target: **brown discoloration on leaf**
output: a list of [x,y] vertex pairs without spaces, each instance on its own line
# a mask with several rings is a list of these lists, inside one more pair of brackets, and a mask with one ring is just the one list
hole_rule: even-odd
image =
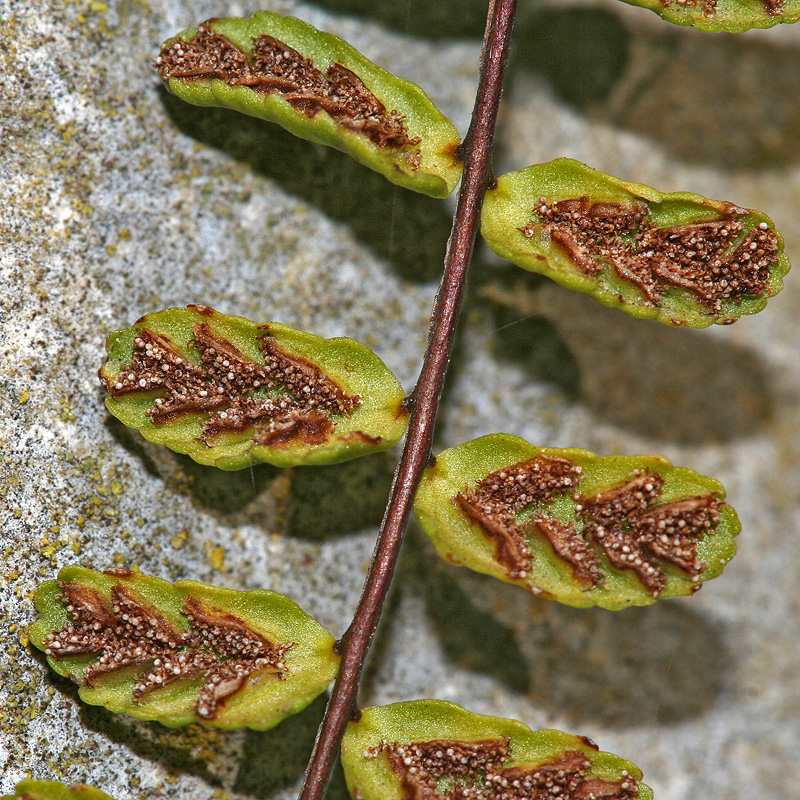
[[372,445],[379,445],[383,438],[379,436],[372,436],[360,430],[355,430],[339,438],[343,441],[362,441]]
[[537,216],[520,230],[528,239],[543,233],[566,252],[580,272],[595,278],[604,267],[611,266],[619,277],[637,287],[648,305],[659,306],[664,294],[672,287],[685,289],[712,312],[719,313],[724,302],[738,303],[746,296],[761,296],[766,293],[771,271],[779,262],[778,236],[763,222],[743,235],[745,218],[749,212],[732,204],[722,204],[717,219],[664,228],[655,227],[650,220],[650,211],[646,204],[636,201],[628,204],[592,202],[586,197],[557,201],[538,200],[534,207]]
[[155,64],[163,80],[218,79],[231,86],[245,86],[262,93],[279,93],[296,109],[311,118],[321,111],[328,113],[341,127],[364,135],[380,147],[403,148],[418,145],[421,139],[408,136],[402,116],[395,111],[389,111],[354,72],[339,63],[331,63],[324,74],[314,65],[313,61],[274,37],[264,34],[254,38],[251,58],[223,37],[212,32],[207,22],[200,25],[194,37],[188,41],[176,40],[165,46]]
[[106,570],[102,573],[111,577],[128,578],[134,576],[136,573],[133,571],[126,568],[120,567],[117,567]]
[[516,512],[535,501],[550,501],[558,494],[570,490],[576,486],[579,480],[580,470],[573,462],[565,458],[543,454],[527,461],[521,462],[491,473],[478,484],[477,500],[510,506]]
[[205,411],[216,407],[220,402],[216,396],[200,396],[205,381],[201,370],[181,355],[167,337],[144,328],[135,329],[132,362],[112,380],[101,371],[100,378],[110,396],[116,399],[126,395],[162,391],[166,396],[151,413],[157,424],[162,417],[195,411]]
[[781,15],[783,7],[785,4],[785,0],[762,0],[763,6],[764,4],[766,14],[769,16],[774,16]]
[[658,561],[666,561],[686,572],[692,580],[698,580],[703,566],[696,556],[699,537],[713,530],[719,522],[719,500],[712,495],[691,498],[655,506],[664,482],[660,474],[640,474],[622,485],[580,501],[582,512],[587,521],[583,533],[601,548],[616,569],[632,569],[648,591],[658,597],[666,581],[666,576]]
[[685,572],[696,580],[704,565],[697,557],[698,536],[714,529],[719,524],[719,501],[714,496],[701,496],[659,505],[637,517],[634,524],[637,535],[651,553],[661,560],[671,563]]
[[531,552],[524,539],[520,530],[513,521],[508,519],[506,515],[491,510],[487,511],[468,497],[463,491],[456,496],[455,501],[468,518],[479,526],[488,537],[494,542],[496,553],[496,560],[508,569],[511,577],[525,577],[531,565]]
[[216,334],[207,323],[195,323],[194,328],[194,338],[190,345],[199,351],[205,380],[209,381],[214,388],[223,388],[226,395],[232,395],[254,391],[261,388],[271,388],[263,367],[242,354],[233,343]]
[[135,329],[132,362],[114,380],[100,375],[112,398],[119,398],[132,393],[161,392],[147,413],[157,426],[191,413],[210,414],[203,422],[202,441],[210,446],[214,437],[227,433],[241,432],[255,428],[262,444],[284,444],[291,440],[301,440],[311,444],[323,444],[334,428],[330,415],[349,414],[360,405],[359,395],[349,395],[335,382],[309,361],[286,353],[274,344],[268,334],[260,338],[259,345],[264,356],[264,363],[260,364],[245,356],[229,341],[217,335],[205,321],[194,324],[194,339],[188,344],[199,352],[201,364],[195,365],[181,355],[166,337],[143,328]]
[[216,314],[215,310],[208,306],[200,304],[188,304],[187,308],[196,312],[204,316],[212,317]]
[[[476,777],[495,773],[509,753],[508,738],[473,742],[466,742],[443,740],[405,744],[384,742],[375,754],[385,751],[393,769],[401,778],[405,796],[409,800],[436,800],[441,797],[467,799],[466,791],[474,786]],[[452,790],[442,796],[437,789],[439,778],[452,777],[457,779]]]
[[310,408],[316,408],[338,414],[348,413],[359,406],[361,399],[357,396],[349,396],[330,378],[325,375],[318,367],[307,360],[280,350],[271,340],[270,336],[262,336],[258,342],[265,359],[265,369],[270,379],[289,388],[297,399]]
[[285,677],[285,654],[293,644],[275,644],[251,628],[239,618],[212,608],[193,598],[186,598],[183,612],[192,624],[194,635],[193,647],[200,653],[212,652],[216,657],[218,662],[213,671],[206,675],[208,682],[201,688],[196,708],[199,717],[209,720],[216,718],[226,700],[242,688],[250,676],[257,671],[270,671],[278,680]]
[[590,738],[586,736],[582,735],[577,735],[577,738],[581,740],[585,745],[599,752],[599,747],[596,742]]
[[118,585],[111,588],[112,608],[117,620],[116,635],[147,640],[157,646],[178,647],[183,637],[180,630],[156,608],[146,603],[126,586]]
[[[608,782],[597,779],[590,779],[579,785],[572,794],[570,800],[626,800],[637,797],[638,792],[638,782],[634,779],[629,777],[622,781],[616,782]],[[562,796],[561,800],[567,800]]]
[[632,569],[649,592],[655,596],[659,595],[666,581],[666,576],[655,560],[648,555],[642,542],[636,534],[634,522],[637,516],[645,512],[661,493],[663,481],[660,475],[655,473],[639,475],[622,485],[591,497],[580,499],[583,514],[587,522],[584,528],[584,535],[598,545],[616,569]]
[[453,142],[445,145],[442,151],[444,154],[452,156],[455,159],[459,161],[463,161],[463,148],[461,142]]
[[52,633],[45,641],[45,653],[57,658],[100,653],[100,657],[85,669],[82,682],[92,684],[97,678],[125,667],[140,665],[154,658],[156,654],[166,648],[178,648],[181,643],[181,635],[168,621],[146,606],[125,587],[115,586],[112,590],[112,607],[110,611],[103,597],[97,591],[75,584],[61,584],[63,599],[72,622],[60,631]]
[[599,559],[588,543],[578,531],[573,523],[565,523],[554,517],[550,518],[538,516],[532,519],[527,528],[526,533],[536,532],[548,542],[559,557],[571,565],[575,578],[580,582],[589,586],[597,585],[602,580],[602,574],[599,568]]
[[323,444],[329,437],[333,427],[331,422],[322,414],[318,412],[309,412],[304,414],[292,415],[272,420],[268,429],[259,431],[254,440],[257,445],[275,447],[287,446],[292,443],[300,441],[308,445],[316,445]]
[[87,588],[72,584],[59,584],[64,594],[64,601],[71,616],[83,623],[92,626],[96,623],[106,625],[113,622],[113,616],[104,599],[97,593]]
[[535,236],[537,225],[542,227],[557,243],[565,247],[581,269],[591,275],[597,274],[603,265],[595,260],[612,255],[621,236],[628,235],[637,228],[649,211],[644,203],[633,203],[627,207],[617,203],[601,202],[591,203],[587,196],[574,199],[550,202],[541,197],[533,208],[541,219],[541,224],[532,220],[521,232],[528,238]]
[[[547,541],[556,557],[571,567],[574,579],[588,588],[601,584],[604,579],[600,554],[604,554],[614,569],[633,571],[646,589],[657,598],[668,580],[662,564],[668,563],[685,572],[691,581],[698,581],[705,564],[697,558],[697,548],[701,537],[714,531],[720,520],[719,499],[712,494],[658,504],[665,478],[656,473],[636,472],[627,482],[588,497],[573,493],[578,523],[560,518],[544,506],[555,497],[576,490],[580,477],[580,469],[567,459],[542,455],[494,472],[475,485],[466,487],[452,501],[494,543],[496,561],[507,569],[509,578],[523,579],[535,571],[531,543],[537,539]],[[532,509],[528,521],[519,521],[518,514],[528,508]],[[541,594],[541,588],[530,586],[534,594]]]
[[[383,743],[366,754],[374,758],[385,752],[393,769],[400,777],[407,800],[631,800],[638,795],[638,781],[626,772],[622,773],[621,780],[612,782],[586,777],[592,766],[590,759],[579,751],[567,750],[557,759],[534,766],[517,766],[503,769],[502,763],[513,756],[508,739],[473,742],[441,740],[413,743]],[[442,778],[451,779],[442,784]]]
[[601,523],[611,520],[620,519],[628,519],[638,512],[643,512],[660,494],[665,480],[657,473],[640,473],[625,483],[581,500],[581,506],[584,515]]
[[202,440],[206,445],[210,446],[214,443],[214,439],[221,434],[241,432],[257,427],[261,423],[273,419],[276,412],[274,403],[263,400],[255,400],[251,398],[243,397],[225,408],[223,412],[214,415],[204,422]]
[[525,578],[531,566],[531,552],[526,542],[523,530],[516,522],[516,514],[531,503],[550,501],[556,494],[572,490],[577,485],[579,472],[571,461],[559,457],[543,455],[491,473],[474,487],[467,487],[454,499],[464,512],[492,538],[497,548],[497,561],[509,569],[509,576],[513,578]]
[[[580,246],[577,240],[569,233],[561,229],[555,228],[549,229],[549,234],[552,241],[566,251],[571,259],[581,271],[591,276],[596,276],[600,271],[600,266],[586,249]],[[530,229],[523,229],[524,232]]]
[[72,621],[68,626],[49,635],[45,641],[45,653],[56,658],[93,654],[100,656],[84,670],[82,683],[93,685],[104,676],[128,667],[145,667],[132,689],[134,702],[140,702],[153,692],[178,681],[199,678],[204,679],[195,708],[200,719],[213,720],[218,716],[226,700],[242,688],[253,672],[269,672],[279,679],[284,677],[284,655],[293,644],[276,644],[252,629],[240,618],[209,606],[191,597],[185,599],[182,614],[189,620],[190,630],[182,631],[156,609],[125,586],[117,585],[111,588],[112,610],[108,608],[102,596],[94,590],[75,584],[62,584],[62,598]]
[[198,31],[191,40],[176,40],[170,46],[165,46],[155,64],[163,80],[171,78],[192,79],[207,79],[211,78],[227,81],[235,81],[248,71],[249,63],[245,54],[226,39],[212,32],[208,26],[210,20],[198,26]]

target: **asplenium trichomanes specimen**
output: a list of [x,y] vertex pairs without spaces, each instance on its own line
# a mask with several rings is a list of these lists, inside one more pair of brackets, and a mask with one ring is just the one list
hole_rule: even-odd
[[[281,124],[296,134],[343,150],[403,187],[442,197],[462,181],[421,375],[413,394],[403,403],[395,382],[371,352],[349,340],[325,341],[274,323],[255,324],[198,306],[151,314],[109,340],[109,361],[101,371],[110,410],[149,438],[221,468],[237,468],[261,459],[275,464],[328,463],[389,446],[400,437],[408,413],[408,430],[368,577],[353,622],[337,648],[342,661],[306,776],[302,800],[320,798],[346,728],[343,758],[350,789],[365,800],[411,797],[646,799],[652,796],[635,767],[568,734],[532,733],[518,723],[475,715],[436,700],[359,711],[356,698],[362,667],[382,609],[418,483],[417,515],[444,557],[569,605],[617,608],[695,592],[732,557],[739,523],[717,482],[655,456],[601,458],[585,451],[544,449],[509,436],[486,437],[430,459],[433,427],[484,199],[483,235],[499,255],[632,314],[674,325],[728,324],[765,306],[789,269],[780,238],[766,215],[724,202],[632,184],[564,159],[495,178],[490,170],[494,128],[517,1],[497,0],[490,5],[477,99],[465,142],[420,90],[378,69],[340,40],[298,21],[263,12],[248,19],[210,20],[166,43],[156,64],[168,88],[191,103],[228,106]],[[172,587],[125,574],[67,574],[43,589],[39,605],[48,622],[36,634],[56,669],[81,681],[86,699],[172,725],[194,720],[223,727],[266,727],[280,720],[251,715],[246,699],[290,677],[289,663],[307,642],[301,633],[268,636],[273,611],[228,612],[225,599],[207,587]],[[798,0],[662,2],[654,9],[672,22],[731,32],[798,19]],[[314,693],[299,679],[302,691],[293,701],[300,709]],[[119,680],[117,665],[146,667]],[[219,599],[198,607],[197,594]],[[327,667],[337,660],[327,644]],[[228,725],[231,705],[241,714]]]

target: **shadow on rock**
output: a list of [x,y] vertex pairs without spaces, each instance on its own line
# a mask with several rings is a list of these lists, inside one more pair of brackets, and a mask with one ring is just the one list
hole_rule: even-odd
[[285,516],[288,534],[308,540],[317,540],[378,526],[381,520],[391,484],[397,454],[389,451],[335,465],[320,467],[298,467],[293,470],[287,499]]
[[426,553],[415,565],[427,609],[455,669],[482,672],[556,716],[565,716],[576,724],[596,724],[619,728],[672,724],[707,714],[730,684],[736,665],[725,644],[724,628],[689,607],[690,601],[664,601],[649,608],[635,608],[616,613],[597,609],[575,609],[532,597],[523,590],[473,573],[453,570]]
[[133,753],[140,758],[158,764],[171,773],[194,775],[212,786],[222,786],[222,778],[214,774],[209,754],[220,736],[218,732],[205,730],[196,725],[180,729],[169,729],[155,722],[142,722],[125,715],[111,713],[101,707],[82,705],[80,711],[81,722],[88,729],[96,732]]
[[434,3],[427,0],[404,0],[388,3],[377,3],[372,0],[317,0],[317,4],[340,14],[347,14],[367,18],[398,32],[426,38],[482,38],[486,19],[486,0],[438,0]]
[[[472,275],[465,290],[464,304],[460,317],[463,323],[456,326],[450,356],[438,406],[440,410],[453,406],[457,406],[461,400],[460,377],[467,364],[470,353],[466,340],[471,317],[484,314],[483,310],[475,299],[474,286],[481,283],[473,279],[484,272],[485,266],[478,255],[474,257],[471,267]],[[436,453],[448,446],[446,442],[447,432],[445,425],[437,423],[434,429],[432,452]]]
[[164,446],[149,443],[136,431],[128,428],[112,417],[108,417],[105,424],[114,439],[140,460],[145,471],[156,478],[170,491],[190,497],[195,504],[219,519],[242,524],[260,522],[268,526],[272,524],[275,511],[280,505],[280,500],[289,472],[267,464],[259,464],[236,471],[227,471],[199,464],[188,456],[176,453]]
[[547,10],[533,16],[529,24],[523,23],[516,28],[515,43],[509,67],[510,73],[533,69],[544,77],[560,97],[581,108],[589,103],[595,104],[606,100],[628,65],[628,54],[631,36],[625,27],[614,14],[598,9],[571,8],[564,10]]
[[[468,592],[463,589],[450,567],[436,556],[432,547],[413,524],[407,534],[394,579],[366,665],[360,691],[361,696],[369,698],[381,693],[380,683],[387,670],[394,672],[388,660],[396,657],[396,645],[392,640],[393,633],[402,622],[397,619],[403,608],[403,597],[423,599],[425,611],[452,671],[483,674],[491,677],[511,692],[526,694],[532,686],[531,669],[511,627],[475,603]],[[402,657],[408,660],[408,668],[416,672],[414,653],[405,650]]]
[[707,34],[665,25],[662,29],[628,29],[611,13],[594,9],[549,10],[536,17],[532,25],[519,28],[515,69],[533,69],[546,78],[556,93],[592,118],[654,140],[685,161],[735,169],[794,164],[800,160],[800,50],[746,37]]
[[494,334],[497,359],[522,366],[536,381],[553,385],[569,400],[577,400],[580,395],[580,370],[577,360],[559,333],[556,324],[541,315],[534,315],[521,319],[516,311],[499,305],[494,312],[495,327]]
[[491,676],[512,691],[523,694],[531,690],[531,667],[520,646],[513,629],[473,602],[469,593],[460,585],[446,565],[431,561],[429,557],[418,564],[420,571],[427,571],[422,589],[425,599],[427,612],[435,627],[446,655],[457,668]]
[[468,592],[464,590],[450,567],[437,556],[426,539],[413,525],[407,535],[393,586],[369,662],[362,690],[367,697],[371,694],[371,686],[390,647],[389,639],[393,618],[398,612],[403,594],[424,598],[425,609],[446,655],[454,669],[489,675],[513,692],[526,694],[531,686],[531,669],[510,627],[474,602]]
[[[107,431],[113,438],[115,442],[138,459],[146,473],[153,477],[161,477],[161,473],[149,449],[160,447],[145,440],[137,431],[126,426],[113,416],[109,415],[104,419],[104,425]],[[105,393],[102,393],[101,398],[105,399]]]
[[[663,601],[651,607],[612,612],[594,608],[578,609],[534,598],[523,590],[466,570],[456,570],[435,556],[428,541],[420,539],[414,528],[406,546],[391,609],[399,607],[398,595],[406,592],[425,598],[425,608],[454,671],[487,674],[511,692],[524,696],[556,716],[565,716],[577,724],[597,724],[620,728],[672,724],[706,714],[730,684],[736,663],[726,647],[723,627],[691,608],[691,600]],[[374,656],[379,662],[381,646]]]
[[190,497],[195,505],[228,524],[259,524],[268,529],[274,529],[277,520],[285,524],[288,535],[312,541],[320,541],[330,537],[378,526],[383,514],[397,457],[396,451],[383,452],[339,464],[282,469],[263,463],[235,471],[226,471],[198,464],[188,457],[160,447],[165,460],[157,464],[148,452],[148,447],[155,447],[113,418],[108,418],[107,427],[116,440],[141,460],[146,471],[160,480],[168,490]]
[[[285,720],[276,728],[264,732],[247,730],[239,766],[233,787],[234,791],[258,798],[271,798],[281,791],[299,787],[314,743],[315,736],[325,710],[326,700],[320,696],[306,710]],[[340,769],[334,773],[326,795],[327,800],[345,800],[347,792]]]
[[702,716],[709,711],[730,682],[734,664],[725,644],[721,628],[680,601],[663,601],[654,607],[629,609],[621,612],[609,612],[598,609],[574,609],[554,604],[534,615],[516,633],[528,640],[536,654],[531,675],[533,690],[528,694],[532,701],[574,721],[618,727],[636,727],[657,724],[667,725]]
[[[524,275],[503,285],[485,286],[482,295],[501,308],[501,320],[516,312],[519,321],[513,325],[515,349],[508,350],[508,356],[531,368],[534,379],[563,372],[565,388],[579,387],[578,399],[599,419],[641,436],[684,444],[723,442],[749,437],[764,427],[772,416],[774,402],[768,374],[754,351],[704,331],[670,327],[650,320],[638,320],[598,303],[583,294],[566,291],[551,283]],[[524,342],[528,340],[533,351],[538,347],[537,338],[544,328],[552,338],[554,328],[561,341],[545,347],[545,366],[525,351]],[[501,341],[510,337],[510,326],[497,331]]]
[[248,507],[265,493],[275,490],[274,484],[284,473],[282,469],[266,464],[260,464],[235,471],[226,471],[199,464],[186,456],[176,455],[178,470],[170,481],[174,488],[190,494],[198,505],[220,516],[238,515],[249,519],[253,515],[248,512]]
[[224,109],[194,107],[176,98],[161,89],[161,99],[169,115],[180,130],[197,141],[221,150],[240,162],[248,164],[254,171],[278,183],[288,192],[314,205],[332,219],[345,223],[355,235],[378,255],[388,260],[403,278],[411,281],[428,282],[438,278],[450,227],[450,218],[446,205],[440,201],[394,186],[381,176],[362,166],[345,154],[295,137],[275,125]]
[[629,69],[606,105],[592,110],[592,116],[657,141],[686,161],[707,163],[725,168],[751,168],[797,163],[800,158],[800,50],[734,36],[704,36],[685,31],[666,31],[662,34],[637,34],[632,38]]

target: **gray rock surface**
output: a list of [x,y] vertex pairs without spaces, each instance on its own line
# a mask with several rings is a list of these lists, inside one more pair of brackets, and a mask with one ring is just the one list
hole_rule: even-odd
[[[0,395],[3,643],[0,658],[0,794],[26,775],[94,784],[118,798],[291,798],[297,790],[324,701],[269,733],[171,730],[84,705],[26,643],[34,587],[69,562],[100,568],[125,565],[172,580],[189,577],[237,588],[268,587],[289,595],[338,635],[345,630],[359,593],[396,453],[325,468],[217,473],[148,443],[107,416],[95,376],[106,335],[150,310],[197,301],[263,321],[274,319],[324,335],[350,335],[372,346],[410,389],[418,369],[452,206],[393,188],[344,157],[232,113],[191,108],[164,93],[149,66],[163,39],[204,17],[247,13],[255,8],[237,0],[0,0],[0,142],[0,293],[3,391]],[[800,337],[795,276],[764,313],[727,328],[690,332],[634,320],[498,262],[480,248],[438,434],[438,449],[498,429],[541,443],[611,452],[657,452],[722,480],[744,523],[739,555],[722,576],[694,598],[616,614],[564,608],[441,562],[413,525],[362,692],[364,705],[427,696],[453,700],[478,711],[584,734],[639,764],[660,800],[790,798],[800,783],[796,754],[800,741],[800,593],[796,565],[800,557]],[[730,37],[674,28],[644,10],[611,4],[523,11],[501,124],[498,171],[565,155],[664,190],[686,189],[768,211],[785,234],[790,257],[800,258],[800,28]],[[483,10],[477,0],[323,1],[262,0],[262,6],[295,14],[345,37],[386,68],[422,84],[464,132],[475,82]],[[336,774],[329,797],[343,798],[343,781]]]

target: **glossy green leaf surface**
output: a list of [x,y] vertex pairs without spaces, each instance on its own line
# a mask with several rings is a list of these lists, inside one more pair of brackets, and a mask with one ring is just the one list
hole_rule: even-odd
[[40,616],[28,631],[32,643],[47,654],[48,663],[59,674],[76,681],[82,701],[172,727],[195,723],[226,729],[246,727],[265,730],[305,708],[334,679],[339,663],[332,636],[290,599],[268,590],[238,591],[219,588],[192,581],[169,582],[125,570],[100,572],[72,565],[61,570],[57,580],[44,583],[37,592],[35,606]]
[[591,800],[652,800],[652,790],[641,782],[642,774],[636,766],[612,754],[600,751],[589,739],[552,730],[534,731],[518,721],[472,713],[457,705],[439,700],[420,700],[364,709],[359,720],[348,725],[342,744],[342,763],[351,797],[366,800],[402,800],[425,797],[431,800],[453,800],[464,796],[480,800],[532,800]]
[[261,10],[248,18],[212,19],[165,42],[156,66],[168,90],[194,105],[226,107],[278,124],[297,136],[342,150],[394,183],[436,198],[450,194],[461,177],[461,162],[454,154],[460,140],[457,130],[417,85],[393,76],[364,57],[340,38],[320,31],[300,20]]
[[718,32],[739,33],[755,28],[769,28],[781,23],[793,23],[800,19],[800,2],[796,0],[623,0],[630,4],[650,9],[666,20],[677,25],[689,26],[706,32]]
[[114,800],[110,796],[98,789],[84,784],[66,785],[57,781],[28,779],[17,784],[14,794],[3,796],[0,800]]
[[718,576],[735,553],[734,538],[740,530],[739,518],[724,500],[725,493],[719,482],[682,467],[676,467],[661,456],[598,456],[585,450],[540,448],[512,435],[494,433],[442,452],[424,474],[415,499],[415,511],[422,526],[444,559],[528,589],[535,595],[578,607],[597,606],[612,609],[651,604],[655,599],[693,594],[705,580]]
[[336,463],[389,448],[403,436],[407,422],[403,390],[395,377],[369,348],[349,338],[324,339],[277,323],[258,324],[197,305],[146,314],[131,328],[113,333],[107,340],[108,358],[99,375],[108,392],[107,409],[125,424],[138,430],[149,440],[188,455],[200,463],[233,471],[261,461],[278,466]]
[[780,292],[790,265],[783,251],[783,240],[766,214],[688,193],[664,194],[644,185],[622,181],[573,160],[564,158],[500,176],[495,188],[486,193],[481,232],[493,251],[527,270],[540,273],[568,288],[584,292],[601,302],[637,317],[654,318],[665,324],[704,327],[714,323],[728,324],[764,308],[768,298]]

